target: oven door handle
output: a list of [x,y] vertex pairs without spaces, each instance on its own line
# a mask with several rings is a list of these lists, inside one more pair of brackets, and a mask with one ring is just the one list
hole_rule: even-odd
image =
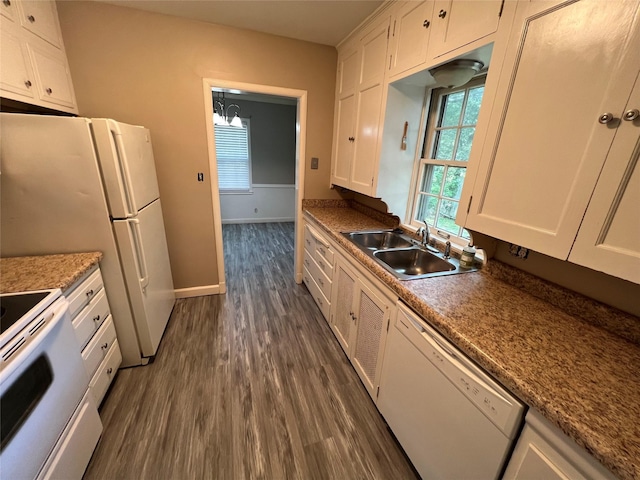
[[[45,340],[50,332],[63,321],[68,310],[68,302],[64,299],[60,299],[54,304],[55,308],[53,312],[49,311],[42,313],[39,319],[44,322],[44,326],[40,326],[37,330],[30,334],[27,332],[22,332],[11,342],[7,346],[2,353],[2,358],[0,358],[0,384],[4,383]],[[16,349],[18,350],[11,353],[9,357],[5,360],[5,355],[9,353],[12,344],[14,346],[19,337],[26,338],[24,344]],[[32,322],[30,325],[37,326],[37,322]]]

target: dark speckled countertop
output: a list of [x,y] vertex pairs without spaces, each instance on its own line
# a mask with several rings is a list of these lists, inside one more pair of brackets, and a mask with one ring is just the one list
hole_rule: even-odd
[[102,259],[102,252],[89,252],[84,253],[32,256],[0,258],[0,293],[12,293],[35,290],[59,288],[64,292]]
[[[520,273],[500,271],[510,268],[490,261],[488,267],[478,272],[408,281],[399,281],[339,234],[343,231],[385,228],[390,226],[351,208],[323,208],[308,202],[304,211],[326,231],[333,241],[345,249],[395,292],[401,299],[528,405],[536,409],[623,480],[640,478],[640,347],[637,342],[640,319],[599,304],[558,287],[536,288],[535,281],[532,286],[537,292],[528,292],[514,286],[513,278]],[[607,316],[606,326],[594,324],[593,317]],[[553,292],[545,301],[539,292],[547,290]],[[626,337],[613,332],[624,332]],[[565,304],[572,308],[560,308]]]

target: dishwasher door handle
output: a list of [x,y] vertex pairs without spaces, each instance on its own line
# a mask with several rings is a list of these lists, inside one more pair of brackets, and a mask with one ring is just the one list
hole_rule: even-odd
[[[445,345],[437,338],[425,329],[422,325],[418,323],[412,318],[407,318],[413,327],[423,336],[424,336],[427,341],[432,340],[446,353],[453,358],[457,358],[456,354],[449,348]],[[401,319],[401,323],[406,326],[406,325]]]

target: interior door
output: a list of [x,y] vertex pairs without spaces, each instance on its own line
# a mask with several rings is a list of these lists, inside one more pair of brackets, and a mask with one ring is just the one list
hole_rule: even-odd
[[111,213],[114,218],[129,218],[136,215],[143,208],[159,197],[159,192],[154,159],[149,130],[143,127],[125,124],[106,119],[92,119],[92,126],[105,182]]
[[122,265],[134,314],[136,328],[143,357],[155,355],[173,307],[175,299],[160,200],[158,199],[140,211],[137,217],[114,221],[113,225],[122,259]]

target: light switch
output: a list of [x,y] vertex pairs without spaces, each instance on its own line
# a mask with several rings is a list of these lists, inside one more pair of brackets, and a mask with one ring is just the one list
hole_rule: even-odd
[[319,163],[319,158],[315,157],[312,157],[311,160],[311,169],[318,169]]

